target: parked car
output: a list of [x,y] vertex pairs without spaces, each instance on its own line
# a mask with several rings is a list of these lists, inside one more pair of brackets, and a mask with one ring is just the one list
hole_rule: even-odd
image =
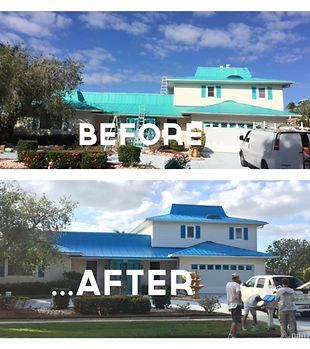
[[[276,292],[278,287],[281,286],[281,281],[284,277],[288,278],[289,282],[289,287],[295,290],[295,297],[296,311],[300,313],[304,317],[310,316],[310,290],[302,288],[304,282],[296,277],[288,275],[258,275],[252,277],[241,285],[242,300],[244,301],[254,294],[259,294],[262,298],[267,295],[272,295]],[[277,308],[275,312],[277,315]]]
[[241,143],[239,152],[240,162],[243,167],[252,167],[266,169],[299,169],[310,168],[310,131],[303,131],[290,128],[288,129],[260,129],[250,130],[244,135],[240,136]]

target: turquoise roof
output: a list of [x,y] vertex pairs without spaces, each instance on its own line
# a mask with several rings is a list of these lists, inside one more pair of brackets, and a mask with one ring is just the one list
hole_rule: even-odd
[[229,84],[244,83],[252,83],[263,84],[267,83],[280,85],[284,86],[288,86],[294,82],[291,81],[274,79],[270,79],[254,77],[252,75],[248,68],[234,67],[222,67],[224,68],[216,67],[198,67],[194,76],[171,78],[166,79],[169,82],[189,82],[191,81],[196,82],[200,81],[213,82],[224,82]]
[[222,206],[191,205],[189,204],[172,204],[170,210],[160,215],[147,218],[147,220],[155,221],[168,222],[186,222],[209,223],[250,224],[257,225],[264,225],[268,222],[242,218],[232,217],[227,216]]
[[287,111],[282,111],[249,105],[232,101],[227,101],[212,105],[203,107],[187,106],[173,106],[173,95],[150,94],[142,93],[104,93],[86,92],[74,91],[66,97],[67,103],[78,110],[93,110],[105,114],[114,115],[137,116],[143,111],[147,117],[165,117],[182,118],[191,114],[197,113],[214,114],[251,115],[274,116],[281,116],[286,117],[294,115]]

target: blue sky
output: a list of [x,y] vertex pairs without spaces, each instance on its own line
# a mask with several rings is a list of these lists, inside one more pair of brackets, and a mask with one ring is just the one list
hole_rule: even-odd
[[159,92],[161,76],[184,76],[193,75],[197,66],[217,66],[225,64],[249,67],[255,76],[260,77],[292,80],[296,83],[285,92],[285,103],[309,98],[310,82],[310,12],[265,12],[261,13],[233,12],[160,12],[134,13],[118,12],[61,13],[43,12],[1,12],[0,17],[0,42],[22,43],[36,54],[54,55],[60,57],[69,56],[76,57],[85,63],[84,84],[81,89],[86,91],[144,92]]
[[238,217],[267,221],[269,224],[258,232],[258,249],[262,251],[274,240],[282,238],[310,238],[310,214],[309,209],[310,181],[189,181],[138,181],[81,181],[72,180],[68,181],[20,181],[19,183],[25,191],[39,195],[45,194],[49,199],[58,200],[62,196],[69,196],[79,204],[69,230],[74,231],[110,232],[114,230],[128,231],[146,218],[162,212],[173,203],[179,203],[213,205],[222,205],[228,215]]

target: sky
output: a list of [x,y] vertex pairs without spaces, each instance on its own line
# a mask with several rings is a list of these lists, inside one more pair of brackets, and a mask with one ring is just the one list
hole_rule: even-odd
[[160,181],[156,180],[136,181],[79,181],[75,180],[63,181],[27,181],[18,181],[23,190],[40,196],[44,194],[51,200],[58,201],[60,197],[66,196],[78,203],[71,226],[66,229],[71,231],[110,232],[116,230],[128,232],[147,217],[156,215],[164,211],[173,203],[211,205],[222,205],[228,216],[261,220],[270,223],[258,231],[258,250],[263,251],[275,240],[283,238],[291,238],[310,239],[310,212],[309,208],[310,186],[310,181],[217,181]]
[[228,64],[235,66],[248,67],[255,77],[291,80],[295,82],[294,86],[285,90],[285,106],[289,102],[310,98],[310,12],[253,12],[144,12],[87,12],[0,12],[0,42],[15,44],[22,44],[30,49],[36,56],[41,54],[62,58],[70,56],[83,62],[85,66],[83,76],[84,84],[80,87],[82,91],[138,92],[159,93],[161,76],[175,77],[194,75],[197,66],[218,66]]

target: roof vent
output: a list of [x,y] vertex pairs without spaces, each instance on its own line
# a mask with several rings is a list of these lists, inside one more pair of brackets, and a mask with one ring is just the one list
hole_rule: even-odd
[[220,219],[222,218],[218,215],[212,214],[210,215],[209,216],[208,214],[207,219]]
[[230,64],[226,64],[226,68],[230,68]]

